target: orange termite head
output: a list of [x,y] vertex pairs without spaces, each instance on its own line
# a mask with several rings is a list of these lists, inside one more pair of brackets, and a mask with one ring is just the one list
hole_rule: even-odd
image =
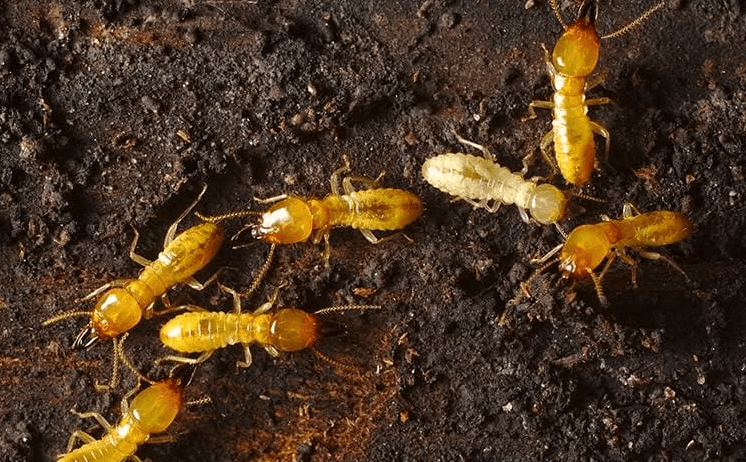
[[275,313],[269,328],[269,343],[280,351],[287,352],[299,351],[311,347],[318,341],[319,335],[319,322],[316,315],[294,308],[284,308]]
[[559,265],[563,278],[571,277],[576,278],[584,276],[597,267],[609,253],[611,250],[611,246],[607,237],[603,229],[594,225],[583,225],[574,229],[570,234],[560,253],[559,261]]
[[104,293],[99,299],[91,315],[91,320],[88,326],[79,335],[74,345],[77,348],[86,348],[94,344],[97,339],[103,339],[114,338],[126,332],[139,323],[142,316],[142,309],[130,291],[120,288],[112,288]]
[[261,215],[258,223],[251,227],[252,237],[276,244],[290,244],[304,241],[309,238],[313,228],[313,217],[310,209],[305,200],[297,197],[290,196],[274,205]]
[[139,393],[130,404],[130,413],[144,431],[148,433],[160,433],[166,430],[176,417],[183,402],[183,387],[180,380],[176,378],[170,378],[156,383]]
[[595,0],[585,0],[580,6],[576,20],[568,27],[558,41],[553,51],[553,63],[558,72],[565,75],[575,77],[584,77],[590,74],[595,68],[598,61],[600,37],[595,28],[595,24],[598,8]]

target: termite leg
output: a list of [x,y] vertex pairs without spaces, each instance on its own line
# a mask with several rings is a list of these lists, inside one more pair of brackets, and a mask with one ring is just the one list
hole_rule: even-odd
[[641,214],[639,211],[633,204],[629,203],[625,203],[623,207],[623,218],[629,218],[640,215]]
[[134,234],[134,238],[130,247],[129,255],[132,260],[138,264],[142,266],[146,266],[150,265],[151,261],[137,254],[135,251],[139,237],[139,233],[135,227],[132,227]]
[[531,220],[528,214],[525,209],[519,207],[518,209],[520,217],[524,223],[529,223],[532,221]]
[[378,238],[374,235],[372,231],[368,229],[358,229],[361,233],[370,243],[375,244],[380,244],[398,237],[401,236],[411,244],[415,241],[402,232],[398,232],[394,234],[389,235],[382,238]]
[[128,413],[129,407],[129,402],[132,397],[137,393],[140,387],[140,382],[138,381],[135,387],[134,387],[127,392],[122,399],[121,404],[121,414],[124,415]]
[[[83,413],[79,412],[74,409],[72,409],[69,411],[82,419],[91,418],[95,419],[104,430],[108,432],[112,426],[100,413],[96,412],[87,412]],[[85,442],[89,442],[84,440],[81,438]]]
[[385,174],[385,169],[378,176],[378,177],[374,179],[363,177],[352,176],[345,177],[342,181],[342,187],[345,194],[350,194],[356,191],[352,184],[353,180],[354,181],[361,184],[367,189],[377,189],[380,185],[379,183]]
[[597,97],[599,98],[594,98],[586,100],[585,102],[586,106],[603,105],[612,103],[614,101],[610,98],[606,97]]
[[330,177],[330,182],[332,195],[336,196],[340,196],[339,185],[339,176],[350,171],[351,167],[350,166],[349,158],[347,154],[343,154],[343,165],[332,173]]
[[186,210],[184,210],[180,216],[176,220],[169,228],[166,234],[164,241],[164,248],[168,246],[173,240],[178,226],[181,221],[186,217],[197,204],[199,202],[206,191],[207,185],[205,184],[197,197]]
[[105,291],[111,288],[118,288],[123,287],[125,283],[130,280],[124,279],[118,279],[105,284],[99,287],[88,294],[82,298],[74,300],[77,302],[83,302],[91,299],[95,297]]
[[202,290],[216,280],[221,271],[220,268],[211,276],[204,282],[198,282],[193,276],[183,282],[193,289],[198,291]]
[[207,360],[213,354],[214,350],[210,350],[202,353],[199,357],[195,358],[171,355],[166,356],[156,359],[155,364],[158,365],[165,361],[171,361],[186,364],[194,365],[199,364]]
[[[272,309],[279,295],[280,290],[286,285],[282,285],[277,287],[273,293],[268,300],[268,301],[259,306],[254,312],[253,314],[261,314],[267,312]],[[235,307],[236,300],[234,297],[234,309]],[[240,306],[240,299],[238,302]]]
[[590,120],[591,129],[594,133],[603,136],[605,139],[605,146],[603,160],[604,164],[613,171],[616,170],[608,163],[608,157],[610,149],[610,134],[608,130],[604,127],[596,122]]
[[528,110],[528,115],[522,118],[521,121],[524,122],[533,119],[537,117],[535,110],[535,108],[548,109],[554,109],[555,105],[553,101],[538,100],[534,100],[529,103]]
[[[461,143],[474,148],[482,152],[485,157],[492,160],[496,160],[495,156],[490,152],[488,148],[482,145],[463,138],[459,134],[454,132],[456,139]],[[535,118],[535,113],[534,116]]]
[[244,354],[245,358],[244,361],[237,361],[236,366],[242,368],[246,368],[250,367],[253,361],[253,359],[252,354],[250,349],[250,345],[246,344],[243,344]]
[[548,261],[561,250],[565,243],[563,243],[556,246],[543,256],[539,258],[532,259],[529,261],[533,264],[541,265]]
[[551,168],[555,174],[559,172],[559,168],[556,162],[552,157],[549,151],[549,147],[554,141],[553,134],[554,136],[554,128],[544,135],[540,143],[540,149],[543,157],[545,161]]
[[691,283],[691,280],[685,272],[670,258],[660,254],[656,252],[653,252],[641,249],[635,249],[641,257],[652,260],[662,260],[669,264],[673,268],[679,272],[683,275],[687,282]]
[[268,198],[260,198],[255,196],[253,197],[254,201],[255,201],[261,204],[269,204],[283,200],[289,197],[288,196],[287,194],[280,194],[282,195],[275,196]]
[[67,453],[71,452],[77,440],[81,440],[83,443],[87,444],[96,441],[96,439],[87,433],[81,430],[76,430],[71,436],[68,441],[67,449],[66,451]]
[[176,437],[172,435],[166,434],[165,435],[161,435],[153,437],[151,437],[146,441],[142,444],[160,444],[172,442],[176,440]]
[[619,258],[623,260],[626,264],[630,266],[631,276],[631,282],[634,288],[637,288],[637,280],[638,266],[637,262],[625,253],[624,249],[617,249],[616,252]]

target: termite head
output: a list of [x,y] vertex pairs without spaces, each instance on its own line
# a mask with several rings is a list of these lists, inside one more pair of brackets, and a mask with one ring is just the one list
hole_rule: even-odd
[[278,311],[274,316],[269,328],[269,343],[280,351],[287,352],[293,352],[302,350],[311,347],[318,341],[319,335],[319,322],[316,315],[294,308],[286,308]]
[[[153,293],[145,284],[137,280],[131,280],[122,288],[113,288],[104,293],[98,301],[91,315],[91,321],[89,329],[93,331],[90,335],[100,339],[113,338],[128,331],[140,322],[143,311],[142,305],[148,306],[152,298],[146,303],[139,303],[135,295],[140,295],[140,290],[145,286],[146,292]],[[96,343],[93,339],[90,344]]]
[[584,276],[597,267],[609,253],[611,249],[609,240],[603,229],[593,225],[583,225],[574,229],[570,234],[560,253],[560,261],[559,266],[564,278],[572,277],[576,278]]
[[251,227],[252,237],[276,244],[290,244],[304,241],[308,239],[313,229],[313,217],[310,209],[305,201],[297,197],[290,196],[274,205],[261,215],[259,222]]
[[176,378],[170,378],[165,380],[158,382],[141,392],[135,397],[130,405],[130,412],[133,418],[138,422],[141,429],[147,433],[159,433],[164,431],[171,425],[183,403],[183,387],[180,380]]
[[556,223],[564,216],[567,204],[567,198],[564,193],[554,186],[550,184],[542,184],[537,186],[529,205],[529,211],[532,217],[538,222],[545,225]]
[[599,49],[600,37],[595,28],[595,23],[597,12],[596,0],[586,0],[581,5],[575,22],[568,27],[558,41],[553,51],[553,63],[556,70],[565,75],[575,77],[583,77],[588,75],[595,69],[599,56]]

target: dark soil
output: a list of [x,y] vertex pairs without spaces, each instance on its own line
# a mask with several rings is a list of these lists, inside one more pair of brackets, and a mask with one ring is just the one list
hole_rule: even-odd
[[[68,348],[86,321],[78,317],[44,328],[41,321],[64,311],[93,307],[75,300],[112,279],[135,276],[140,268],[127,257],[134,227],[141,231],[138,253],[154,259],[169,225],[207,183],[209,190],[197,209],[208,214],[261,207],[251,199],[289,192],[318,197],[329,193],[329,177],[349,152],[354,174],[374,177],[385,168],[384,185],[414,191],[427,204],[424,217],[406,229],[414,244],[398,239],[373,247],[356,230],[334,230],[330,267],[324,268],[320,247],[307,243],[281,248],[264,285],[244,309],[259,305],[283,281],[282,301],[310,310],[343,303],[376,303],[384,311],[346,314],[347,335],[327,339],[318,347],[333,359],[358,366],[363,373],[350,374],[306,352],[274,358],[257,348],[250,369],[235,368],[243,354],[239,346],[223,349],[198,369],[186,399],[209,396],[213,403],[185,408],[173,426],[176,442],[142,447],[137,455],[157,461],[592,461],[746,460],[746,278],[746,180],[746,18],[744,1],[673,1],[640,28],[620,38],[603,41],[599,69],[607,78],[591,95],[611,97],[615,103],[589,112],[612,132],[611,168],[597,172],[583,192],[605,201],[573,200],[587,210],[562,225],[568,230],[606,214],[618,218],[626,201],[645,211],[664,209],[685,212],[697,229],[686,241],[660,249],[688,272],[692,284],[665,263],[640,260],[639,288],[632,288],[628,267],[617,262],[604,282],[610,305],[602,307],[588,279],[570,285],[552,268],[533,281],[534,298],[508,305],[535,267],[529,262],[562,241],[555,228],[522,223],[514,205],[490,213],[450,199],[421,180],[419,169],[425,158],[459,149],[452,131],[489,146],[503,164],[516,171],[550,126],[549,112],[523,124],[529,101],[551,95],[540,43],[553,44],[562,30],[546,2],[454,1],[336,1],[18,0],[0,5],[0,396],[0,461],[52,461],[77,428],[101,435],[93,420],[82,421],[68,410],[97,411],[116,421],[122,396],[136,383],[130,373],[112,393],[95,393],[92,384],[111,375],[111,343],[76,352]],[[227,265],[222,282],[240,288],[248,286],[268,247],[256,242],[241,250],[224,249],[200,279]],[[126,343],[127,355],[148,376],[163,377],[168,369],[152,365],[165,351],[156,338],[163,317],[138,324]],[[653,5],[650,1],[602,2],[598,29],[610,33]],[[169,293],[172,300],[229,310],[231,300],[212,285],[201,293],[180,286]],[[565,0],[563,13],[572,18],[578,5]]]

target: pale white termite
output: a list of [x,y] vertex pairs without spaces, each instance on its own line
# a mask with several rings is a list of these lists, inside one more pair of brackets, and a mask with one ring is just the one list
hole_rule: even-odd
[[565,215],[567,196],[552,184],[537,184],[537,178],[526,179],[519,173],[515,173],[491,160],[492,155],[487,148],[456,135],[459,142],[480,150],[486,157],[480,157],[463,153],[446,153],[430,158],[422,166],[422,176],[427,182],[444,192],[455,196],[456,200],[463,200],[476,207],[482,207],[491,212],[495,212],[501,204],[515,204],[519,209],[522,219],[526,222],[533,220],[542,224],[554,224]]

